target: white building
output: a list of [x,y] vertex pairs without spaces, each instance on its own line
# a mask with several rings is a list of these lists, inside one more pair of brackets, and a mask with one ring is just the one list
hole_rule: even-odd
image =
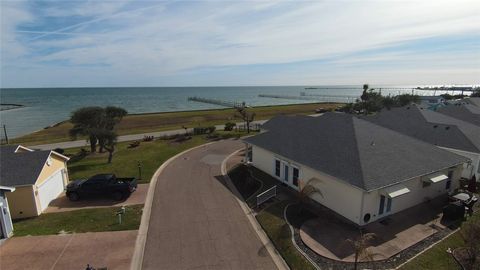
[[457,187],[463,164],[467,159],[418,140],[346,114],[328,113],[320,117],[297,116],[291,117],[277,117],[267,122],[264,126],[265,131],[244,140],[251,148],[251,161],[253,165],[294,189],[298,189],[307,184],[317,187],[323,193],[311,195],[313,199],[358,225],[364,225],[451,191]]

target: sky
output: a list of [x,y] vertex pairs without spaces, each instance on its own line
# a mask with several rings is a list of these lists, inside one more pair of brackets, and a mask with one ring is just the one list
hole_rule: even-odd
[[357,0],[319,1],[130,1],[126,0],[44,1],[0,0],[1,8],[0,87],[84,87],[107,86],[212,86],[235,85],[292,85],[407,84],[411,85],[480,84],[480,1],[444,0],[424,1]]

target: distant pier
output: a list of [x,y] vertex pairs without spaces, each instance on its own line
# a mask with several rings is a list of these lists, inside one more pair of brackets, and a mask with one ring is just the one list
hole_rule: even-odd
[[204,103],[217,105],[226,107],[235,108],[243,108],[248,107],[245,102],[240,102],[230,101],[215,99],[199,97],[188,97],[188,101],[192,101]]
[[358,98],[359,97],[351,96],[330,95],[312,94],[305,94],[303,91],[300,96],[286,95],[261,94],[260,93],[259,97],[270,98],[284,99],[297,100],[317,101],[330,102],[348,102],[351,100],[355,101],[354,100]]

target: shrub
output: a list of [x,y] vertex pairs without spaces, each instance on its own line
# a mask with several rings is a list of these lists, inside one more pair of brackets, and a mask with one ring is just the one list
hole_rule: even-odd
[[231,122],[227,122],[225,125],[224,130],[227,131],[232,131],[233,129],[236,125],[236,123]]

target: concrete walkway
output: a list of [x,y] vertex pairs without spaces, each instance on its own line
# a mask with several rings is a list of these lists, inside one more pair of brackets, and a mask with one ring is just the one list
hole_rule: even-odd
[[171,162],[161,173],[158,177],[155,189],[143,259],[143,269],[276,269],[275,264],[253,229],[233,194],[225,185],[221,172],[222,161],[231,153],[243,147],[242,141],[227,140],[200,147],[181,155]]
[[66,196],[64,192],[57,198],[52,201],[44,212],[45,213],[50,213],[71,211],[83,209],[94,208],[118,207],[122,206],[144,204],[148,190],[149,184],[138,184],[137,190],[132,193],[126,200],[118,201],[114,201],[113,199],[103,198],[90,198],[72,202]]
[[61,235],[35,236],[14,237],[7,240],[0,247],[0,269],[19,270],[28,269],[32,270],[41,269],[85,269],[87,264],[89,264],[97,269],[104,267],[110,269],[129,269],[134,247],[137,231],[104,232]]
[[[153,136],[156,138],[164,136],[168,136],[178,134],[182,134],[186,133],[184,129],[176,129],[178,130],[173,130],[154,132],[137,134],[127,135],[118,136],[118,142],[141,140],[146,136]],[[37,145],[33,146],[29,146],[30,148],[40,150],[52,150],[57,148],[68,149],[66,148],[85,147],[89,147],[89,143],[85,140],[77,140],[73,141],[68,141],[57,143]],[[254,124],[262,124],[268,120],[258,120],[251,123]],[[217,125],[216,128],[218,130],[223,130],[225,125]],[[193,129],[186,129],[190,132],[193,132]],[[237,123],[238,126],[244,123]]]

